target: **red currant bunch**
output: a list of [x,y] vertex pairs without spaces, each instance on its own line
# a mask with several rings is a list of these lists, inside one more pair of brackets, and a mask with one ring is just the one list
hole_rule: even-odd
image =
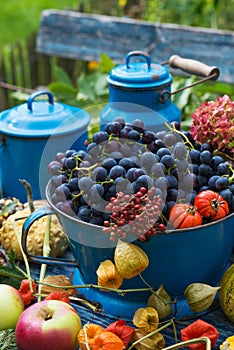
[[110,220],[104,222],[103,233],[110,233],[110,240],[114,241],[117,238],[126,238],[127,234],[131,233],[133,236],[141,241],[146,241],[151,237],[156,235],[157,230],[164,231],[166,227],[161,223],[157,223],[158,220],[161,214],[162,201],[160,197],[155,194],[156,190],[154,186],[148,190],[143,186],[138,192],[132,195],[125,194],[122,192],[118,192],[114,198],[113,196],[105,209],[107,212],[111,212]]

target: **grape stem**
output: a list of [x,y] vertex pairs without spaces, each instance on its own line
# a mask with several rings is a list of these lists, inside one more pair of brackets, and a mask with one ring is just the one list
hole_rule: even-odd
[[191,149],[195,149],[194,148],[192,144],[184,133],[178,130],[174,127],[171,127],[167,122],[163,123],[166,125],[169,130],[177,133],[183,137],[181,138],[184,138],[187,144],[190,145]]
[[70,175],[72,178],[72,173],[77,170],[82,172],[85,171],[83,172],[88,172],[89,175],[91,171],[98,166],[98,163],[96,163],[92,165],[89,167],[81,167],[77,166],[73,169],[71,171]]
[[234,180],[234,170],[230,164],[229,166],[230,171],[231,169],[232,174],[229,178],[229,183],[231,184]]

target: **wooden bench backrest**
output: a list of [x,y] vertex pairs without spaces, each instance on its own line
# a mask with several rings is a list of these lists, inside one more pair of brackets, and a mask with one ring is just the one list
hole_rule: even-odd
[[[163,24],[108,16],[88,14],[70,11],[52,10],[46,10],[42,12],[39,30],[36,43],[36,51],[46,55],[88,61],[93,60],[98,61],[102,52],[106,53],[117,64],[125,62],[125,57],[128,52],[134,50],[139,50],[148,52],[151,56],[153,63],[160,63],[167,62],[171,55],[176,54],[186,58],[191,58],[202,62],[211,66],[216,66],[220,69],[220,73],[219,81],[234,83],[234,32],[194,27],[190,27],[171,24]],[[183,75],[181,71],[176,68],[176,74]]]

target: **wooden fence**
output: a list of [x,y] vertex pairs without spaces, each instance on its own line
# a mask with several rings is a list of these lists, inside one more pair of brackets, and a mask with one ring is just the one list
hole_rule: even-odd
[[25,42],[20,42],[10,46],[5,49],[0,58],[0,111],[7,109],[15,105],[21,103],[13,97],[13,92],[18,91],[29,94],[36,90],[42,86],[45,86],[52,81],[52,77],[53,65],[60,65],[68,74],[73,79],[75,60],[48,56],[37,52],[36,49],[36,34],[31,35]]
[[[35,44],[36,36],[34,34],[24,42],[17,43],[6,48],[2,54],[0,65],[0,97],[1,103],[0,108],[3,110],[12,106],[15,102],[11,95],[12,92],[20,89],[23,92],[30,93],[38,86],[40,81],[44,80],[43,84],[49,82],[51,74],[51,66],[50,62],[51,60],[48,56],[40,55],[35,52]],[[40,68],[43,67],[43,70]]]

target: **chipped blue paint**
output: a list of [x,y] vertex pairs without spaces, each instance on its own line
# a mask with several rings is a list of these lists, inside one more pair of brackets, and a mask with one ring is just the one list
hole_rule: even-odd
[[[42,12],[39,31],[36,46],[39,53],[60,57],[75,59],[80,59],[85,61],[94,60],[98,61],[100,57],[100,53],[104,52],[117,63],[122,63],[127,53],[133,50],[139,50],[149,52],[152,58],[152,61],[160,63],[167,61],[171,55],[176,54],[186,58],[192,58],[198,60],[211,66],[217,66],[221,72],[219,80],[230,83],[234,83],[234,32],[194,27],[183,26],[172,24],[166,24],[154,23],[130,19],[99,15],[94,15],[70,11],[46,10]],[[181,70],[176,70],[176,74],[183,74]]]

